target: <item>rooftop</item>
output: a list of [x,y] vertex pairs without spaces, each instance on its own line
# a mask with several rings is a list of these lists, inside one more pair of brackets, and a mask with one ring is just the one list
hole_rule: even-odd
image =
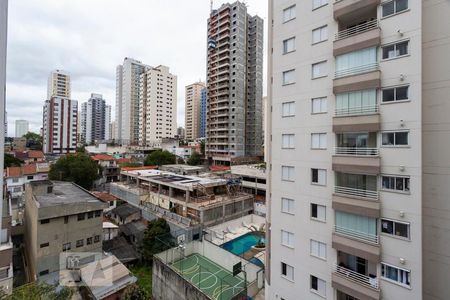
[[123,204],[115,208],[111,211],[112,213],[117,215],[124,219],[133,214],[140,212],[140,209],[137,208],[129,204]]
[[35,163],[31,164],[25,165],[18,167],[8,167],[6,170],[6,176],[7,178],[12,177],[20,177],[26,175],[30,175],[40,173],[47,173],[49,170],[49,165],[46,163]]
[[164,168],[174,168],[181,169],[187,171],[192,171],[201,170],[204,168],[201,166],[194,166],[182,164],[172,164],[168,165],[163,165]]
[[92,161],[93,160],[98,161],[113,161],[114,159],[115,158],[111,156],[106,154],[97,154],[93,156],[91,156]]
[[104,202],[109,202],[117,200],[117,198],[113,195],[109,193],[105,192],[103,192],[93,191],[92,194],[100,200]]
[[38,158],[42,159],[44,158],[44,154],[42,151],[34,150],[28,150],[24,151],[14,151],[14,155],[15,157],[23,160],[33,158]]

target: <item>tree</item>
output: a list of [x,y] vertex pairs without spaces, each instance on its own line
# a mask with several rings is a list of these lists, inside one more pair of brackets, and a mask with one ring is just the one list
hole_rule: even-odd
[[52,285],[42,282],[33,282],[13,289],[12,295],[4,296],[0,299],[11,300],[62,300],[69,299],[73,296],[73,291],[71,288],[58,286],[58,284]]
[[122,300],[145,300],[146,298],[144,291],[136,284],[131,284],[127,286],[124,291],[120,298]]
[[20,166],[25,162],[18,158],[17,158],[10,154],[5,154],[4,157],[4,167],[7,168],[7,167]]
[[27,140],[27,147],[31,149],[32,150],[42,150],[42,136],[36,133],[32,132],[28,132],[22,136]]
[[50,166],[49,178],[52,180],[58,180],[65,181],[74,182],[84,188],[90,190],[93,184],[93,181],[97,179],[99,175],[99,168],[96,163],[87,155],[83,153],[75,153],[77,154],[63,156],[58,159],[57,162]]
[[156,150],[147,156],[144,162],[145,167],[146,166],[159,166],[169,164],[175,164],[177,160],[175,155],[171,153],[166,150]]
[[120,164],[121,169],[122,168],[127,167],[141,167],[142,165],[141,163],[135,162],[127,162]]
[[141,249],[142,257],[145,262],[152,262],[153,255],[161,252],[168,249],[172,248],[175,244],[172,237],[170,233],[170,228],[168,224],[165,219],[159,218],[149,222],[146,230],[145,230]]
[[76,148],[76,152],[79,153],[86,153],[85,145],[81,145],[81,146]]
[[198,165],[202,163],[202,156],[197,152],[193,152],[191,156],[188,158],[187,163],[189,165],[194,166]]

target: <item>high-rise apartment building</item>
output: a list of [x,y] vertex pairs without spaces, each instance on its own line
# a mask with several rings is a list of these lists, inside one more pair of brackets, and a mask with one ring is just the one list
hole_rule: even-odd
[[207,123],[206,125],[207,113],[207,89],[205,88],[203,88],[201,92],[200,109],[200,138],[205,138],[206,136],[206,131]]
[[90,99],[86,102],[81,104],[81,121],[80,125],[81,129],[81,142],[86,144],[90,144],[96,141],[104,141],[109,139],[110,121],[111,110],[111,106],[107,105],[101,94],[92,93]]
[[201,82],[196,83],[192,84],[185,87],[185,139],[196,139],[200,137],[201,121],[201,108],[202,92],[205,88],[205,84]]
[[140,74],[139,87],[140,85],[139,98],[138,131],[139,145],[144,146],[152,146],[159,145],[162,138],[171,138],[176,135],[177,117],[177,76],[170,73],[169,67],[161,65],[157,67],[147,67],[144,73]]
[[44,153],[55,154],[60,154],[73,153],[76,151],[77,139],[77,129],[78,107],[77,101],[61,97],[51,97],[51,99],[46,101],[43,108],[43,149]]
[[51,72],[48,78],[47,100],[52,98],[50,97],[60,97],[71,98],[71,81],[70,76],[67,72],[60,70],[56,70]]
[[15,137],[21,137],[27,133],[29,132],[29,122],[26,120],[16,120],[15,123]]
[[206,153],[208,158],[218,164],[230,164],[234,158],[245,156],[262,156],[262,150],[262,78],[263,56],[263,20],[257,16],[250,16],[244,3],[237,1],[231,4],[224,4],[218,9],[212,11],[208,20],[207,80],[208,96],[207,134]]
[[140,75],[144,73],[150,67],[134,59],[125,57],[122,65],[118,65],[116,69],[116,102],[115,115],[116,129],[115,136],[116,142],[127,145],[130,144],[137,144],[139,140],[139,107],[140,85]]
[[266,268],[266,299],[427,299],[436,300],[447,299],[450,294],[449,276],[450,205],[448,199],[450,192],[450,130],[448,119],[450,104],[447,98],[450,91],[450,22],[450,4],[446,1],[387,0],[383,1],[351,0],[332,1],[328,0],[291,1],[269,0],[268,93],[268,161],[270,173],[268,187],[269,202]]

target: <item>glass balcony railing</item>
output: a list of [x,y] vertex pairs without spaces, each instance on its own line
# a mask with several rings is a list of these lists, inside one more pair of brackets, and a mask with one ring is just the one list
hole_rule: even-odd
[[378,28],[379,26],[378,20],[372,20],[349,28],[338,32],[335,35],[335,40],[338,40],[350,37],[359,34]]
[[350,237],[350,238],[367,242],[374,244],[379,244],[379,240],[378,235],[371,234],[366,232],[359,231],[352,229],[336,225],[334,225],[334,231],[339,234],[341,235]]
[[374,104],[374,105],[361,106],[351,107],[335,108],[335,116],[359,115],[378,113],[378,105]]
[[335,71],[335,78],[338,78],[350,76],[368,72],[377,71],[379,68],[379,64],[380,63],[377,62],[373,63],[357,66],[351,68],[338,70]]

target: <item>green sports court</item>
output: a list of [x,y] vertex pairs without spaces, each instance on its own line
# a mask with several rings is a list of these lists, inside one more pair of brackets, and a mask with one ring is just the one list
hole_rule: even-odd
[[214,300],[228,300],[245,291],[246,285],[243,278],[239,276],[233,276],[231,272],[205,257],[199,254],[193,254],[183,259],[176,261],[172,265],[182,276]]

